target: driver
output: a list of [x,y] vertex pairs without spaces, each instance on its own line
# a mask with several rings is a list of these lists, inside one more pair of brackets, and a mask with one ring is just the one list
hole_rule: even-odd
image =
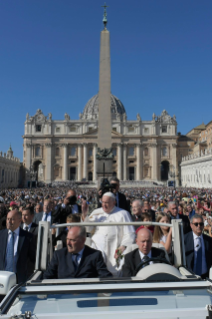
[[[163,250],[153,247],[152,246],[152,240],[153,240],[151,231],[145,228],[138,230],[136,241],[138,248],[129,253],[125,255],[125,261],[122,270],[122,276],[125,277],[131,277],[135,275],[135,271],[137,267],[142,262],[146,261],[150,258],[161,258],[165,259],[165,253]],[[144,264],[142,268],[148,265],[153,263],[153,261],[151,261]]]

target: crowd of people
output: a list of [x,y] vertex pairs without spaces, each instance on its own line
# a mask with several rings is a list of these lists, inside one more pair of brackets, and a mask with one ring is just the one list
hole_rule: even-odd
[[[119,180],[113,177],[107,187],[102,187],[98,190],[89,186],[81,188],[76,184],[53,187],[45,187],[33,189],[12,189],[2,190],[0,194],[0,270],[12,271],[16,273],[18,282],[24,282],[33,272],[35,263],[36,247],[39,221],[48,221],[51,225],[68,223],[67,227],[62,228],[59,234],[52,228],[52,239],[54,251],[53,257],[42,278],[73,278],[122,276],[127,277],[134,276],[140,263],[144,267],[154,262],[150,258],[157,257],[164,259],[166,255],[173,265],[172,227],[168,226],[173,219],[181,219],[183,224],[184,240],[187,268],[204,279],[208,276],[209,270],[212,265],[212,219],[211,215],[212,209],[212,190],[204,189],[155,187],[141,188],[137,187],[128,189],[122,187],[121,192]],[[147,222],[143,225],[109,226],[105,223],[118,222],[133,222]],[[168,225],[166,226],[152,226],[147,223],[154,221]],[[129,247],[135,244],[136,248],[128,253]],[[106,226],[95,226],[96,222],[104,224]],[[70,223],[79,223],[79,226],[71,226]],[[153,247],[155,243],[160,244],[158,248]],[[83,226],[86,224],[93,222],[91,226]],[[63,244],[60,248],[58,243]]]

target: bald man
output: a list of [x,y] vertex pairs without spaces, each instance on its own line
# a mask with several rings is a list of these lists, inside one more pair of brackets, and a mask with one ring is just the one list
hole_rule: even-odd
[[[122,253],[128,245],[130,245],[134,242],[135,238],[135,231],[133,226],[101,226],[93,227],[86,228],[88,232],[94,233],[92,237],[92,247],[102,251],[108,270],[115,276],[117,276],[119,271],[117,267],[116,258],[118,257],[117,253],[117,249]],[[113,193],[107,191],[102,197],[102,207],[97,209],[93,211],[89,217],[83,215],[82,217],[85,222],[100,222],[104,223],[117,222],[132,222],[130,215],[127,211],[122,209],[115,206],[116,202],[116,199]]]
[[6,225],[7,229],[1,230],[0,233],[0,270],[3,270],[16,273],[18,283],[23,282],[27,280],[28,269],[27,268],[29,259],[33,264],[35,261],[35,252],[36,254],[35,242],[32,234],[20,228],[21,220],[21,213],[17,210],[13,210],[7,213]]
[[[122,276],[125,277],[130,277],[135,276],[135,271],[137,266],[143,261],[147,261],[150,257],[157,258],[155,257],[161,258],[165,258],[165,253],[163,250],[153,247],[152,246],[152,234],[148,229],[144,228],[140,230],[139,230],[137,234],[136,242],[138,246],[139,247],[129,253],[125,255],[125,261],[122,270]],[[152,262],[148,262],[150,263],[146,263],[143,267],[148,266],[148,265],[154,263]]]

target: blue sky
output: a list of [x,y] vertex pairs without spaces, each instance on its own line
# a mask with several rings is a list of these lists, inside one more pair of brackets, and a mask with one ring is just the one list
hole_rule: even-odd
[[[98,92],[99,60],[99,45],[102,22],[104,0],[0,0],[0,115],[0,150],[6,152],[11,141],[14,154],[22,160],[24,124],[27,111],[33,116],[39,107],[46,116],[51,111],[54,119],[63,119],[66,111],[72,119],[76,119],[88,100]],[[143,120],[151,120],[153,112],[159,116],[164,108],[171,115],[177,115],[178,131],[185,134],[193,127],[203,123],[208,123],[212,118],[212,9],[212,0],[112,0],[108,0],[108,28],[111,33],[111,55],[112,93],[120,99],[126,108],[128,119],[135,119],[138,112]]]

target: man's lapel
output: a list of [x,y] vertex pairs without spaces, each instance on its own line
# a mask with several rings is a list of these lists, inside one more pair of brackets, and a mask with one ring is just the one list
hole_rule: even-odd
[[88,251],[86,244],[82,255],[82,256],[81,260],[77,268],[76,272],[77,272],[82,268],[83,264],[88,252],[87,249]]
[[3,261],[5,261],[6,250],[7,248],[8,235],[8,231],[6,228],[4,231],[4,236],[3,236],[1,245],[3,250]]
[[19,238],[17,252],[17,262],[19,257],[25,238],[25,231],[21,228],[20,227]]
[[137,249],[134,256],[134,264],[136,268],[141,262],[141,258],[139,253],[139,249]]
[[211,257],[209,251],[209,243],[207,239],[207,236],[203,234],[203,240],[205,248],[205,257],[208,270],[210,267],[210,259]]
[[72,258],[72,254],[70,252],[69,254],[67,250],[67,255],[68,263],[70,270],[71,273],[75,273],[75,269]]

